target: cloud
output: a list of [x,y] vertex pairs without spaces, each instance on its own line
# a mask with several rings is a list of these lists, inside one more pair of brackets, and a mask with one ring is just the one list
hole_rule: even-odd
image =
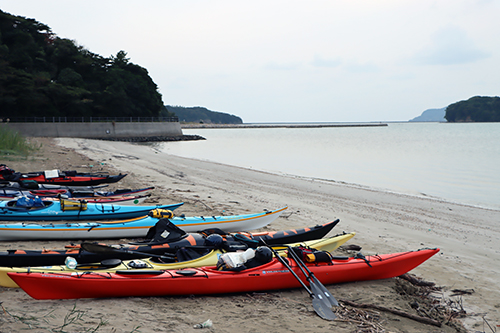
[[425,65],[450,65],[472,63],[481,60],[490,56],[490,55],[482,51],[474,45],[474,41],[468,37],[464,31],[457,27],[447,27],[439,30],[432,36],[431,43],[425,48],[416,54],[414,58],[418,64]]
[[380,70],[378,66],[372,63],[352,63],[347,66],[347,70],[352,73],[375,73],[380,71],[378,70]]
[[281,63],[273,62],[269,62],[262,67],[267,70],[284,70],[286,71],[291,70],[295,70],[300,68],[302,66],[298,63]]
[[338,67],[341,63],[341,61],[337,59],[325,59],[318,55],[315,55],[313,60],[311,61],[311,65],[315,67],[325,67],[329,68]]

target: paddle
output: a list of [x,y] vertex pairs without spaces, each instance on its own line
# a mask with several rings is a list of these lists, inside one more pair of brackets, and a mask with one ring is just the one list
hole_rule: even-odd
[[[316,290],[322,293],[326,298],[331,306],[338,306],[339,304],[337,300],[332,296],[328,290],[316,277],[313,272],[311,272],[305,263],[301,260],[296,252],[288,245],[288,253],[290,253],[293,258],[298,264],[301,270],[306,277],[311,287],[311,289]],[[305,269],[308,273],[306,275]]]
[[[317,290],[311,291],[295,272],[293,270],[288,263],[286,259],[282,258],[277,251],[273,247],[269,247],[274,254],[277,259],[288,269],[301,284],[311,297],[314,310],[320,317],[326,320],[333,320],[337,317],[332,311],[328,303],[324,300],[321,292]],[[311,287],[313,285],[310,283]]]
[[175,259],[175,255],[170,254],[166,255],[157,255],[155,254],[136,251],[124,249],[119,249],[109,246],[93,243],[88,243],[84,242],[81,244],[81,248],[86,251],[94,253],[122,253],[140,255],[148,257],[153,257],[170,260]]

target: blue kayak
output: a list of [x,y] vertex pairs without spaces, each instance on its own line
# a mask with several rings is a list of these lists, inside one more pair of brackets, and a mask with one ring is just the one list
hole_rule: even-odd
[[[140,218],[116,221],[102,221],[86,222],[64,223],[28,223],[24,222],[0,224],[0,241],[39,240],[67,240],[124,238],[145,237],[151,227],[155,226],[159,219],[150,216],[138,217]],[[220,229],[226,232],[253,230],[264,227],[279,217],[287,208],[286,206],[279,209],[251,214],[224,216],[216,216],[206,217],[202,216],[188,217],[175,217],[168,219],[174,224],[182,229],[186,232],[195,232],[208,229]]]
[[167,205],[143,206],[131,206],[110,204],[88,203],[84,201],[74,200],[68,200],[52,201],[22,197],[15,200],[0,202],[0,221],[61,221],[92,220],[129,219],[147,215],[150,211],[157,208],[162,209],[173,210],[181,206],[184,203],[179,203]]

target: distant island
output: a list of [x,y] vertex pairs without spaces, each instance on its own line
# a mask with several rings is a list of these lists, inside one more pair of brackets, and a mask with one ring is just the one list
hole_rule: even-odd
[[444,108],[436,109],[429,109],[424,111],[421,115],[409,120],[411,122],[446,122],[445,116],[446,112],[446,107],[442,107]]
[[457,102],[443,108],[437,109],[430,109],[426,110],[419,116],[408,121],[413,122],[491,122],[500,122],[500,97],[475,96],[467,100]]
[[166,105],[165,108],[169,114],[175,114],[178,118],[180,122],[191,123],[218,124],[242,124],[243,122],[241,118],[237,116],[221,112],[213,111],[207,109],[207,108],[198,106],[194,107],[190,107],[174,106]]
[[450,105],[446,108],[446,113],[445,117],[448,122],[500,122],[500,97],[493,97],[475,96],[465,101],[461,101]]

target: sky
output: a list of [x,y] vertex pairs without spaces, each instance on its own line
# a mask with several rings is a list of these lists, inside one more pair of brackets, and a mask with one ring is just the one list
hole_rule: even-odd
[[98,0],[75,1],[61,0],[0,0],[0,9],[11,14],[34,19],[49,26],[58,37],[71,39],[91,52],[108,57],[125,50],[130,61],[147,69],[162,96],[164,104],[185,107],[200,106],[241,117],[244,123],[287,122],[341,122],[406,121],[418,116],[427,109],[440,108],[474,96],[500,96],[500,43],[497,36],[500,31],[500,0],[303,0],[258,0],[246,1],[224,0]]

